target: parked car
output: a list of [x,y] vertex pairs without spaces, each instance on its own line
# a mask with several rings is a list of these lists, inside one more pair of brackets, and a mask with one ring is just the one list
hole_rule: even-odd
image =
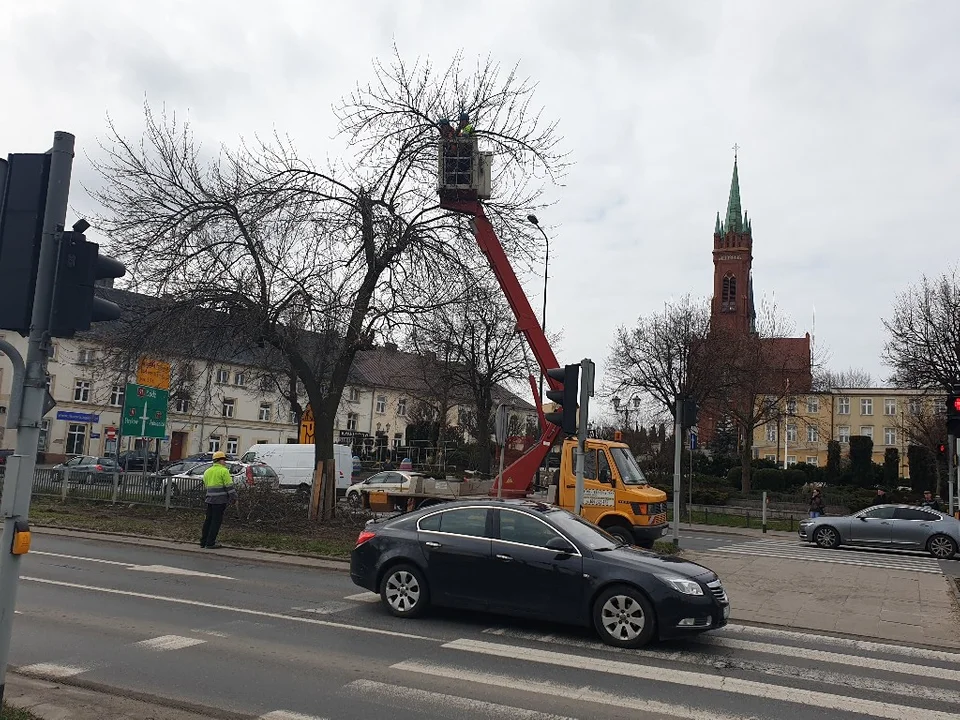
[[[205,452],[203,453],[196,453],[182,459],[182,461],[191,461],[196,463],[203,462],[212,462],[214,452]],[[238,457],[233,454],[226,454],[226,459],[229,461],[238,461]]]
[[[147,478],[148,486],[158,491],[163,490],[165,480],[170,477],[187,473],[192,468],[201,463],[200,461],[188,460],[180,460],[167,465],[158,472],[151,473]],[[207,466],[210,466],[208,461]]]
[[420,615],[431,605],[459,607],[594,627],[605,643],[622,647],[639,647],[655,639],[687,635],[726,626],[730,605],[719,577],[708,568],[677,558],[662,556],[624,544],[585,520],[555,506],[531,500],[490,500],[449,502],[366,525],[351,556],[351,576],[354,584],[379,593],[383,604],[392,615],[406,618]]
[[374,490],[398,490],[408,487],[412,479],[423,476],[421,474],[408,471],[390,470],[377,473],[359,482],[352,484],[347,488],[345,496],[351,507],[358,508],[363,506],[362,493]]
[[[260,443],[250,447],[239,459],[243,462],[263,462],[269,464],[278,474],[281,488],[306,490],[312,486],[315,467],[315,448],[313,444],[274,444]],[[333,450],[337,478],[336,487],[338,496],[342,496],[350,485],[350,478],[353,467],[353,462],[349,447],[334,443]]]
[[[205,495],[205,490],[203,484],[203,473],[212,466],[212,462],[193,464],[182,472],[166,476],[159,476],[158,492],[166,493],[166,484],[170,484],[171,496],[179,496],[185,494],[201,497]],[[275,489],[279,489],[279,478],[276,472],[270,466],[263,463],[250,463],[228,462],[227,467],[233,479],[235,486],[239,489],[256,485],[262,485]]]
[[77,482],[85,484],[100,483],[111,483],[114,472],[122,474],[123,470],[117,464],[114,458],[108,457],[86,456],[76,456],[62,463],[55,465],[51,470],[55,481],[62,481],[66,476],[69,482]]
[[143,450],[133,450],[119,453],[116,463],[127,472],[135,472],[154,471],[157,467],[157,456],[156,452],[147,452]]
[[861,511],[849,516],[828,516],[800,521],[799,533],[800,539],[814,544],[822,548],[833,549],[842,545],[927,551],[937,559],[948,559],[955,556],[960,546],[960,522],[946,514],[926,508],[904,505],[878,505]]

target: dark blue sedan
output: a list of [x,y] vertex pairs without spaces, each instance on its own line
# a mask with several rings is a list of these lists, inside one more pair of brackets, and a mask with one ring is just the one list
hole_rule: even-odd
[[417,617],[431,605],[473,609],[594,627],[604,642],[621,647],[640,647],[654,639],[680,636],[725,626],[729,615],[729,602],[718,576],[707,568],[685,560],[662,556],[626,545],[581,518],[552,505],[525,500],[482,499],[436,505],[365,526],[350,557],[353,583],[379,593],[387,610],[397,617]]

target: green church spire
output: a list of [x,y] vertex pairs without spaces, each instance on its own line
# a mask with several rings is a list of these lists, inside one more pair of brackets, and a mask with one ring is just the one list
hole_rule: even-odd
[[726,216],[724,227],[726,231],[743,232],[743,215],[741,207],[737,160],[735,156],[735,160]]

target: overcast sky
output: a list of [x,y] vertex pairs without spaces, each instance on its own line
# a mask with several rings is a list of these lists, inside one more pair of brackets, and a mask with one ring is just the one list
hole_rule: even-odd
[[[339,150],[331,104],[371,74],[372,57],[387,58],[394,41],[405,58],[428,56],[442,66],[461,48],[468,59],[488,54],[539,82],[537,99],[557,121],[574,164],[542,222],[552,235],[547,326],[564,331],[560,361],[603,360],[618,328],[686,293],[705,298],[712,292],[712,236],[716,214],[726,209],[735,142],[739,144],[742,202],[753,221],[756,299],[773,296],[801,333],[812,330],[816,307],[816,345],[829,351],[831,368],[864,367],[879,381],[890,373],[879,360],[885,337],[880,318],[890,315],[893,297],[925,274],[936,274],[957,261],[956,226],[960,220],[960,1],[900,1],[578,2],[424,1],[312,2],[56,0],[6,1],[0,22],[5,44],[0,152],[43,152],[57,128],[75,133],[79,150],[74,178],[93,181],[85,153],[96,154],[108,112],[126,135],[141,134],[143,99],[188,114],[200,139],[211,145],[277,129],[292,136],[302,153],[318,158]],[[75,181],[71,201],[78,213],[93,209]],[[540,307],[542,277],[525,280],[534,307]]]

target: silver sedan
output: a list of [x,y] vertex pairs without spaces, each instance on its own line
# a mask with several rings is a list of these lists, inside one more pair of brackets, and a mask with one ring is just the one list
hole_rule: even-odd
[[946,514],[926,508],[903,505],[880,505],[871,507],[849,516],[829,516],[805,520],[800,523],[799,534],[802,540],[830,549],[845,545],[891,549],[924,550],[939,560],[953,558],[960,546],[960,522]]

